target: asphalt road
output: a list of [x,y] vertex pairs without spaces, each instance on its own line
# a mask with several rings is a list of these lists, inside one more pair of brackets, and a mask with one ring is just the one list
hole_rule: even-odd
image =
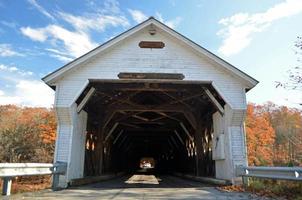
[[211,200],[213,199],[230,200],[257,199],[264,199],[247,193],[224,192],[217,190],[214,186],[171,176],[159,176],[139,174],[132,175],[111,180],[79,187],[76,187],[54,192],[50,190],[45,190],[38,192],[12,195],[9,199],[39,199],[56,200],[60,199],[65,200],[90,199],[119,199],[123,200],[134,199],[203,199]]

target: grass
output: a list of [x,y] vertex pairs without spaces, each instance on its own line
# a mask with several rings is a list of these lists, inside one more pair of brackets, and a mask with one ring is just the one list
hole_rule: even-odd
[[273,180],[266,180],[260,179],[250,178],[250,182],[248,187],[247,190],[251,192],[266,196],[273,197],[283,197],[287,199],[289,199],[302,200],[302,184],[301,182],[293,181]]
[[257,195],[262,196],[270,197],[274,199],[278,198],[282,198],[290,200],[302,200],[302,183],[294,181],[268,180],[263,179],[249,178],[249,186],[245,188],[241,185],[242,186],[229,186],[221,187],[222,190],[230,192],[242,192],[247,191]]

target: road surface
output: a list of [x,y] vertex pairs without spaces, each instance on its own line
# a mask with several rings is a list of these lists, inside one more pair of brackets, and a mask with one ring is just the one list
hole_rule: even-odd
[[12,195],[9,199],[36,199],[59,200],[59,199],[66,200],[89,199],[93,200],[100,199],[108,199],[113,200],[117,199],[121,200],[140,199],[200,199],[213,200],[211,199],[232,200],[257,199],[264,199],[247,193],[224,192],[217,190],[214,186],[198,182],[183,179],[172,176],[159,176],[139,174],[135,174],[131,176],[126,176],[119,178],[94,184],[78,187],[71,188],[59,191],[53,192],[50,190],[45,190],[38,192]]

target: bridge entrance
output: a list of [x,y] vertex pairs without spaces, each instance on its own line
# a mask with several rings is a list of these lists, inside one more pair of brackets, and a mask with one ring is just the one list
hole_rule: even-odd
[[[78,106],[77,112],[86,111],[87,115],[87,128],[85,145],[84,176],[96,176],[109,173],[124,172],[132,172],[144,168],[159,173],[181,172],[200,176],[215,177],[215,162],[212,157],[213,145],[213,114],[219,111],[222,115],[225,102],[214,88],[210,82],[192,81],[185,81],[182,74],[165,74],[163,78],[158,74],[130,74],[124,73],[119,75],[120,80],[100,80],[90,79],[88,85],[76,102]],[[150,160],[149,164],[142,164],[143,159]]]

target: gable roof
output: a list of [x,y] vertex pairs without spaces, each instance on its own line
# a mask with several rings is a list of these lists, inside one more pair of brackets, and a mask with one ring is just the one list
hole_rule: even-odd
[[240,70],[221,58],[199,45],[188,38],[177,32],[161,22],[157,20],[153,17],[151,17],[139,24],[124,32],[110,40],[97,47],[83,55],[70,62],[58,69],[42,78],[43,81],[50,86],[54,86],[55,81],[62,77],[65,73],[71,69],[75,68],[92,57],[98,54],[106,49],[123,40],[133,34],[152,24],[156,27],[161,29],[183,42],[198,52],[207,57],[232,74],[238,77],[242,80],[248,85],[249,89],[253,88],[258,82],[257,80]]

